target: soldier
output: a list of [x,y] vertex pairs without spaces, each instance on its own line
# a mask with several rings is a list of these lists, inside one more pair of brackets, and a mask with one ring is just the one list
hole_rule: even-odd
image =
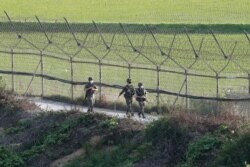
[[98,91],[97,87],[95,85],[92,77],[89,77],[88,80],[89,81],[85,86],[85,99],[87,103],[88,107],[87,113],[88,112],[93,112],[93,109],[95,101],[95,91]]
[[126,115],[129,117],[131,116],[129,115],[134,116],[134,114],[132,110],[132,106],[133,96],[135,93],[135,91],[133,85],[131,84],[131,80],[129,77],[127,80],[127,85],[123,87],[123,88],[118,97],[120,97],[124,92],[124,97],[126,101],[127,109]]
[[136,101],[138,101],[140,109],[138,113],[138,116],[141,117],[141,114],[143,118],[145,118],[144,111],[145,104],[147,93],[147,92],[144,88],[143,84],[142,83],[138,83],[138,88],[136,90]]

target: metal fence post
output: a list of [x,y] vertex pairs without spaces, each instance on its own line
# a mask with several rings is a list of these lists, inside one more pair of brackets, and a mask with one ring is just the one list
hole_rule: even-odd
[[99,102],[101,102],[102,98],[102,71],[101,64],[101,60],[99,60]]
[[186,109],[190,108],[189,107],[188,102],[188,96],[187,98],[188,94],[188,73],[186,69],[185,72],[185,82],[186,80],[185,89],[185,94],[186,98],[185,96],[186,100],[185,98],[186,104]]
[[250,95],[250,74],[248,74],[248,82],[249,80],[248,88],[249,86],[248,92]]
[[219,75],[220,74],[216,73],[216,97],[219,98]]
[[11,49],[11,64],[12,78],[12,92],[16,91],[15,90],[15,82],[14,69],[14,56],[13,49]]
[[216,98],[217,96],[216,105],[216,111],[214,112],[218,112],[220,110],[220,106],[219,102],[220,102],[218,98],[219,98],[219,75],[220,74],[216,73]]
[[44,95],[44,72],[43,59],[43,55],[42,51],[40,51],[40,55],[41,67],[41,96],[43,99]]
[[130,79],[131,77],[131,64],[128,64],[128,67],[129,70],[128,73],[129,71],[128,75]]
[[71,71],[71,99],[73,103],[74,97],[74,91],[73,80],[74,82],[73,76],[74,78],[73,71],[73,66],[72,57],[70,57]]
[[216,98],[219,98],[219,75],[220,74],[216,73]]
[[159,113],[160,107],[160,95],[159,97],[160,93],[159,91],[160,89],[160,74],[159,76],[160,67],[158,66],[156,67],[157,73],[157,113]]

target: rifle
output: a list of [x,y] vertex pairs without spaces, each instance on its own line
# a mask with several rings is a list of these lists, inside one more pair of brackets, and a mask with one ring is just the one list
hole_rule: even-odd
[[87,93],[88,90],[93,89],[95,91],[99,90],[96,88],[95,89],[93,85],[92,87],[90,87],[86,89],[85,90],[85,95],[84,102],[86,99],[88,94]]
[[146,99],[145,100],[145,102],[148,102],[147,98],[145,97],[147,96],[136,96],[136,98]]

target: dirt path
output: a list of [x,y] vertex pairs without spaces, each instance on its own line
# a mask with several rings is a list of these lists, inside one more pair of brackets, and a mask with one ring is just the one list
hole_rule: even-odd
[[51,167],[62,167],[69,163],[73,160],[78,157],[86,155],[85,154],[85,150],[83,149],[79,149],[77,150],[71,154],[68,155],[54,161],[50,166]]
[[[33,102],[43,110],[46,111],[69,111],[73,109],[76,109],[80,111],[81,112],[87,112],[87,108],[85,106],[68,104],[69,103],[57,102],[49,100],[45,100],[40,98],[28,98],[29,101]],[[114,116],[120,118],[126,118],[125,111],[107,109],[99,108],[95,108],[95,112],[105,114],[109,116]],[[159,119],[160,116],[155,116],[147,114],[146,115],[146,119],[139,118],[137,114],[135,112],[135,116],[130,118],[132,119],[139,122],[144,123],[149,123],[155,120]]]

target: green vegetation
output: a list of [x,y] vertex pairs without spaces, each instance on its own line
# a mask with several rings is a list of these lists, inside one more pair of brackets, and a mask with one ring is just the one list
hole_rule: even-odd
[[28,128],[30,128],[31,124],[32,124],[32,120],[27,120],[23,119],[25,120],[21,120],[17,122],[17,126],[15,127],[11,127],[5,130],[5,133],[9,134],[13,134],[17,133],[21,131],[23,131]]
[[186,167],[199,166],[199,165],[204,163],[205,160],[208,164],[207,159],[212,159],[214,155],[210,153],[220,148],[222,143],[217,137],[210,134],[206,134],[198,139],[198,140],[193,142],[189,144],[188,149],[186,155],[186,161],[188,161],[184,164],[180,166],[182,167]]
[[[204,39],[199,58],[195,60],[195,55],[185,33],[179,33],[176,37],[171,53],[171,57],[182,66],[187,69],[192,63],[196,62],[189,71],[190,73],[210,75],[215,77],[215,73],[212,69],[218,72],[223,69],[219,76],[226,77],[226,79],[219,79],[219,95],[222,97],[226,96],[226,90],[230,89],[231,92],[244,93],[248,91],[248,72],[250,69],[248,56],[249,44],[244,34],[217,34],[217,37],[226,55],[230,55],[234,48],[235,42],[238,42],[231,61],[228,65],[228,59],[224,59],[223,55],[216,43],[211,34],[195,33],[190,35],[195,49],[198,50],[200,46],[200,42]],[[180,68],[177,64],[168,59],[165,63],[161,64],[166,58],[166,56],[162,56],[154,40],[150,34],[147,34],[142,52],[147,57],[155,63],[151,62],[141,55],[133,62],[132,61],[139,54],[133,52],[125,35],[119,33],[115,36],[111,50],[107,56],[102,59],[103,56],[108,52],[105,47],[98,33],[89,33],[85,45],[95,56],[91,54],[84,48],[72,59],[75,61],[85,61],[95,63],[100,62],[94,56],[98,57],[104,63],[126,66],[128,67],[128,63],[119,56],[120,55],[134,66],[148,67],[156,70],[156,65],[161,65],[160,69],[175,71],[184,73],[184,69]],[[47,47],[47,41],[43,33],[35,32],[37,33],[23,33],[24,37],[41,49],[46,47],[44,53],[50,53],[59,57],[69,60],[68,55],[74,55],[79,50],[70,33],[48,33],[55,45],[53,43]],[[192,95],[212,96],[216,96],[216,78],[209,78],[193,76],[188,76],[188,93]],[[70,62],[44,56],[44,74],[71,81]],[[130,71],[126,68],[107,66],[102,66],[102,82],[111,85],[123,85]],[[74,81],[84,82],[91,75],[97,83],[99,79],[99,68],[98,64],[82,63],[73,63]],[[160,89],[178,93],[185,79],[184,74],[172,73],[162,71],[160,74]],[[3,32],[0,35],[1,43],[5,45],[4,50],[9,51],[17,44],[14,50],[23,52],[31,49],[39,54],[41,52],[23,40],[19,41],[15,33]],[[15,60],[14,67],[15,71],[28,72],[33,74],[40,60],[40,56],[15,54]],[[157,85],[157,72],[147,70],[131,69],[131,77],[134,83],[143,82],[146,88],[152,89],[156,89]],[[65,96],[69,96],[70,89],[70,85],[64,84],[49,80],[45,81],[45,96],[58,95]],[[173,39],[173,34],[168,34],[156,33],[155,35],[159,44],[167,54],[170,50],[169,47]],[[32,77],[15,76],[16,88],[17,93],[22,93],[26,90]],[[1,70],[11,71],[11,58],[10,54],[0,53],[0,66]],[[41,95],[41,79],[35,78],[32,83],[28,93],[35,95]],[[129,33],[130,38],[136,48],[141,48],[144,35],[136,33]],[[74,94],[76,98],[82,96],[83,92],[82,86],[74,86]],[[83,42],[88,33],[75,33],[78,39]],[[103,36],[110,45],[113,35],[109,33],[104,33]],[[11,77],[4,76],[9,89]],[[66,54],[56,47],[60,46],[67,54]],[[112,90],[111,94],[117,94],[117,90]],[[234,78],[235,76],[240,77],[246,77],[246,79]],[[40,67],[36,73],[41,73]],[[185,92],[184,88],[181,93]],[[152,101],[156,100],[152,97]]]
[[117,128],[118,124],[117,118],[113,117],[110,119],[108,119],[103,121],[99,123],[100,128],[107,129],[108,128],[109,129],[113,129]]
[[[192,33],[196,31],[200,33],[209,33],[210,29],[217,33],[228,34],[233,34],[242,33],[245,29],[248,33],[250,29],[250,24],[159,24],[152,24],[148,23],[147,25],[152,26],[155,33],[170,33],[170,34],[174,32],[179,33],[183,31],[185,27],[188,32]],[[31,22],[25,21],[27,22],[12,22],[15,28],[14,30],[18,32],[43,32],[43,28],[39,27],[37,22]],[[69,30],[66,23],[60,23],[42,22],[42,25],[46,32],[69,32]],[[82,23],[70,22],[71,29],[75,32],[80,33],[92,32],[96,32],[93,23]],[[99,29],[100,29],[102,33],[123,33],[123,31],[118,23],[98,23],[97,25]],[[126,31],[132,33],[137,33],[141,34],[142,33],[147,32],[146,28],[144,24],[128,23],[122,23],[122,25],[126,27]],[[1,26],[0,32],[13,32],[13,26],[8,22],[3,22],[2,23],[0,19],[0,28]]]
[[109,0],[94,0],[96,1],[88,0],[74,0],[76,1],[66,0],[61,1],[53,0],[38,0],[34,1],[30,0],[20,1],[16,0],[10,1],[1,0],[0,12],[6,10],[9,14],[15,18],[25,17],[34,20],[34,15],[38,15],[43,19],[51,20],[52,19],[62,19],[62,17],[67,17],[70,21],[79,22],[90,22],[93,20],[100,22],[118,23],[116,22],[137,23],[189,23],[198,24],[203,23],[207,24],[216,23],[220,24],[224,23],[239,24],[248,24],[250,19],[249,8],[250,5],[248,0],[229,0],[231,1],[223,0],[219,1],[209,0],[205,1],[195,0],[174,0],[176,1],[168,0],[159,0],[155,1],[149,0],[129,0],[125,1]]
[[71,135],[73,129],[80,124],[89,124],[91,120],[91,119],[87,118],[90,116],[82,117],[84,116],[77,118],[69,118],[64,121],[61,123],[56,123],[52,124],[49,128],[50,130],[42,135],[41,136],[39,140],[38,138],[36,144],[27,149],[23,152],[22,151],[21,155],[25,160],[30,159],[34,157],[38,154],[44,151],[50,147],[52,146],[61,144],[65,142],[70,136],[70,133]]
[[[82,147],[86,150],[86,156],[77,158],[66,166],[69,167],[85,166],[89,167],[98,166],[102,167],[115,166],[131,167],[134,166],[158,163],[156,164],[163,166],[167,164],[168,166],[183,167],[204,166],[208,167],[212,166],[245,167],[245,164],[249,163],[249,154],[250,148],[247,142],[249,139],[249,132],[236,134],[231,133],[231,127],[224,124],[213,128],[212,132],[202,132],[206,127],[205,123],[198,125],[189,125],[189,127],[185,127],[186,121],[182,122],[183,124],[176,122],[176,120],[172,118],[168,119],[162,119],[149,124],[143,132],[138,135],[131,138],[119,138],[115,140],[111,138],[106,139],[95,146],[87,144]],[[241,141],[242,145],[236,149],[239,145]],[[117,144],[116,140],[120,140]],[[175,152],[168,152],[172,150]]]
[[172,121],[174,120],[164,119],[159,120],[161,121],[156,121],[148,125],[148,126],[145,131],[146,135],[145,138],[146,136],[147,141],[151,141],[153,144],[157,144],[161,139],[168,138],[174,138],[178,145],[179,144],[184,141],[181,140],[184,138],[185,134],[186,135],[184,130],[179,127],[178,128],[178,124],[175,126],[172,125],[176,124]]
[[246,166],[246,164],[250,164],[250,142],[249,144],[250,138],[250,134],[249,132],[247,133],[242,135],[238,138],[229,140],[226,142],[225,143],[222,149],[218,154],[213,165],[214,166],[230,166],[235,167],[242,166]]
[[[159,65],[161,70],[169,70],[177,72],[185,72],[177,63],[192,73],[215,76],[215,71],[219,73],[219,77],[227,77],[219,79],[219,97],[227,96],[227,90],[239,93],[248,93],[249,80],[235,77],[247,77],[250,70],[249,47],[249,41],[243,31],[250,32],[250,2],[246,0],[224,0],[218,1],[210,0],[202,2],[198,0],[160,0],[156,1],[148,0],[129,0],[125,2],[118,0],[83,0],[69,1],[44,0],[8,1],[0,0],[0,11],[7,11],[14,21],[14,30],[6,18],[0,17],[0,70],[11,71],[11,57],[10,50],[22,52],[33,51],[38,56],[26,54],[14,54],[14,71],[33,73],[39,63],[41,49],[45,55],[43,56],[44,74],[71,81],[71,72],[70,55],[73,61],[74,81],[84,82],[90,75],[98,82],[100,69],[98,64],[100,59],[102,63],[124,66],[132,65],[138,67],[155,69]],[[11,76],[4,74],[0,77],[0,166],[7,167],[14,166],[49,166],[53,161],[64,157],[79,149],[83,149],[84,153],[65,166],[107,167],[114,166],[124,167],[143,166],[149,164],[174,167],[192,167],[196,166],[213,167],[221,166],[234,167],[244,167],[250,163],[250,137],[249,130],[242,131],[242,118],[218,111],[218,104],[198,100],[189,102],[200,112],[182,113],[164,118],[149,124],[146,128],[140,123],[125,119],[112,118],[97,114],[82,114],[77,112],[61,113],[44,113],[37,115],[24,112],[27,108],[26,102],[17,100],[3,89],[11,89]],[[216,78],[188,76],[188,94],[216,97]],[[129,73],[128,69],[120,67],[106,66],[101,66],[102,74],[102,82],[111,85],[123,85]],[[179,92],[185,78],[183,74],[159,71],[160,89],[167,90],[173,92]],[[70,85],[51,80],[45,80],[44,92],[46,96],[58,97],[62,100],[68,100],[71,89]],[[146,88],[157,89],[157,72],[148,70],[131,68],[130,73],[134,83],[143,82]],[[31,79],[31,75],[26,77],[15,75],[15,92],[24,93]],[[28,93],[32,95],[41,95],[41,79],[35,76]],[[169,53],[174,62],[162,55],[154,39],[143,24],[149,24],[160,47],[165,53]],[[78,40],[84,47],[77,46],[62,17],[67,17]],[[210,28],[214,31],[224,52],[232,61],[228,63],[209,31]],[[74,94],[76,101],[82,102],[83,86],[74,86]],[[42,30],[35,20],[34,15],[39,16],[52,44],[48,44]],[[118,22],[122,22],[134,47],[142,52],[143,56],[134,51]],[[102,92],[110,96],[118,94],[118,90],[102,88]],[[188,37],[184,32],[186,26],[195,51],[200,55],[196,58]],[[101,37],[91,23],[92,19],[97,22],[102,35]],[[150,107],[155,107],[155,100],[154,95],[149,95],[149,103]],[[176,31],[175,41],[171,50],[170,45],[174,36]],[[109,51],[104,44],[102,37],[111,48]],[[18,39],[16,32],[20,33],[24,38]],[[23,21],[26,17],[26,23],[15,22],[19,20]],[[107,97],[100,97],[107,101],[112,101]],[[50,22],[59,18],[55,24]],[[77,63],[77,61],[85,61],[88,63]],[[161,101],[167,100],[161,95]],[[166,106],[162,106],[162,110],[167,110]],[[40,66],[36,72],[41,73]],[[45,54],[51,54],[55,57],[50,57]],[[60,61],[56,57],[65,59]],[[186,93],[184,89],[179,93]],[[167,98],[168,102],[173,99]]]
[[[210,75],[215,78],[188,76],[188,94],[192,95],[213,97],[217,96],[215,72],[219,72],[219,77],[226,77],[226,79],[219,78],[219,97],[227,97],[227,90],[243,94],[248,92],[248,74],[250,70],[248,54],[249,50],[249,42],[243,31],[250,32],[249,13],[249,4],[246,0],[225,2],[225,0],[217,2],[211,0],[204,2],[196,0],[180,1],[165,1],[161,0],[156,2],[150,0],[142,1],[115,1],[111,0],[83,1],[73,1],[65,0],[59,3],[55,1],[37,1],[32,3],[28,0],[21,2],[14,1],[1,3],[1,9],[8,11],[10,15],[14,17],[14,29],[4,18],[0,25],[0,41],[1,51],[8,52],[12,49],[17,52],[27,52],[27,50],[40,54],[41,49],[46,54],[50,54],[67,60],[60,60],[44,55],[44,74],[71,81],[71,67],[68,56],[74,56],[73,61],[84,61],[88,63],[73,63],[74,81],[85,82],[90,75],[98,82],[99,78],[99,61],[115,65],[138,67],[146,67],[154,69],[158,66],[163,70],[182,72],[183,74],[164,72],[159,72],[160,82],[160,89],[178,93],[185,79],[184,68],[190,73]],[[102,83],[113,85],[123,85],[130,72],[127,68],[108,66],[101,66]],[[40,55],[14,54],[14,71],[33,73],[40,60]],[[146,88],[155,90],[157,86],[157,71],[134,69],[130,71],[134,83],[143,82]],[[70,85],[50,80],[45,80],[44,95],[51,96],[57,95],[69,97]],[[16,93],[24,93],[32,77],[15,76]],[[10,54],[0,53],[0,70],[11,71],[11,59]],[[84,44],[84,48],[79,47],[76,43],[63,20],[59,20],[55,23],[49,22],[54,18],[62,18],[62,16],[67,17],[79,43]],[[41,81],[38,77],[34,79],[27,94],[41,95]],[[165,63],[167,56],[162,55],[156,43],[151,35],[145,28],[144,23],[149,24],[156,37],[158,43],[164,52],[170,54],[174,61],[168,59]],[[42,20],[50,20],[42,23],[52,44],[49,45],[40,26],[35,19],[29,19],[35,15],[41,16]],[[140,55],[131,48],[128,40],[118,22],[123,22],[129,37],[135,48],[142,51],[144,56]],[[107,50],[97,30],[91,22],[91,19],[101,23],[98,26],[108,46],[113,41],[111,49]],[[227,65],[228,61],[223,54],[210,33],[209,28],[214,31],[224,52],[232,61]],[[82,86],[74,86],[74,98],[82,97],[83,92]],[[197,60],[192,47],[183,28],[186,27],[199,58]],[[29,17],[25,23],[15,22],[15,16],[21,17]],[[8,90],[10,88],[11,76],[3,76],[6,81]],[[172,50],[170,47],[175,31],[177,33]],[[15,31],[21,34],[25,39],[17,39]],[[117,94],[118,90],[108,90],[111,96]],[[168,98],[173,99],[162,95],[163,102]],[[149,101],[154,102],[156,97],[151,97]],[[41,73],[41,68],[38,68],[37,73]],[[180,93],[185,94],[184,87]],[[20,10],[14,10],[17,5]],[[189,69],[194,62],[196,63]],[[110,101],[110,97],[106,98]]]
[[[74,157],[70,162],[63,164],[69,167],[85,166],[88,167],[98,167],[119,166],[123,167],[144,166],[147,164],[175,167],[191,167],[196,166],[213,167],[211,166],[245,167],[245,164],[249,164],[249,154],[250,150],[249,139],[249,126],[239,117],[224,112],[220,112],[215,115],[209,111],[204,118],[204,113],[192,112],[184,112],[174,113],[170,116],[158,120],[145,126],[129,119],[119,119],[99,114],[85,114],[74,111],[68,112],[32,114],[32,112],[26,113],[22,107],[24,103],[17,100],[12,96],[7,94],[2,94],[1,99],[0,111],[3,110],[3,106],[10,105],[11,101],[15,107],[4,107],[5,112],[1,112],[0,133],[0,166],[6,167],[15,166],[48,166],[57,160],[64,158],[80,149],[83,153]],[[27,104],[26,109],[31,109],[29,105]]]
[[24,162],[15,152],[11,151],[0,145],[0,166],[3,167],[23,167],[25,163]]

